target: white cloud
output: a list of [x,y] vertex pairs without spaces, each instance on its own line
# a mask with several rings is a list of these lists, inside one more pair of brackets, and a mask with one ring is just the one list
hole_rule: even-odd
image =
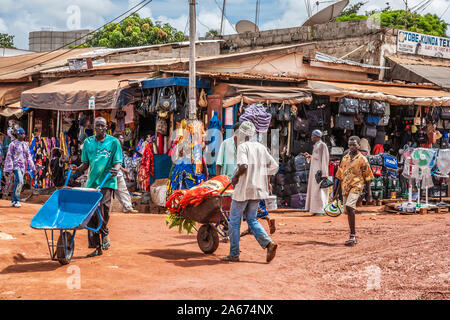
[[0,33],[8,33],[8,28],[5,23],[3,19],[1,17],[0,20]]

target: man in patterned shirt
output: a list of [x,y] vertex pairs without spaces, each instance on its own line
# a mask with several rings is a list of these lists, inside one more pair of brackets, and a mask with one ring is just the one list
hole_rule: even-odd
[[345,156],[343,158],[335,177],[339,180],[333,200],[333,201],[337,199],[339,195],[339,191],[342,190],[343,200],[343,204],[348,217],[350,232],[350,238],[344,244],[348,246],[354,246],[357,242],[355,228],[355,215],[356,205],[359,198],[365,187],[367,188],[367,204],[372,202],[370,182],[374,177],[368,160],[360,152],[360,138],[355,136],[351,136],[348,141],[349,153]]

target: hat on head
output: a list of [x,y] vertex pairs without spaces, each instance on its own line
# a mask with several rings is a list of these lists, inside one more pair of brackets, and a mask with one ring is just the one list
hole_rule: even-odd
[[311,133],[314,135],[320,138],[322,138],[323,134],[320,130],[315,130]]
[[19,127],[16,131],[16,134],[25,134],[25,130],[23,128]]
[[239,128],[239,133],[243,134],[245,136],[251,137],[255,135],[256,131],[255,125],[251,122],[249,121],[246,121],[242,122]]

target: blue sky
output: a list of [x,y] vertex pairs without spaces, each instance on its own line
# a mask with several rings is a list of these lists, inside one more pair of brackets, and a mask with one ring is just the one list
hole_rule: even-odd
[[[28,33],[32,31],[49,30],[61,31],[77,27],[81,29],[95,29],[118,16],[134,5],[140,2],[139,0],[0,0],[0,32],[15,35],[15,45],[21,49],[28,49]],[[263,30],[300,26],[307,18],[304,0],[261,0],[259,26]],[[141,16],[147,17],[169,23],[179,30],[188,33],[187,23],[188,15],[188,0],[153,0],[149,5],[140,11]],[[198,23],[197,27],[198,35],[202,37],[209,28],[219,29],[220,25],[221,12],[217,4],[222,5],[223,0],[197,0],[198,5],[197,10]],[[226,0],[226,15],[233,25],[241,19],[254,20],[256,0]],[[444,13],[445,9],[450,5],[450,0],[434,0],[425,12],[436,13],[450,23],[450,8]],[[371,0],[363,7],[362,11],[385,7],[388,1],[394,9],[404,8],[404,0]],[[226,21],[225,28],[225,34],[235,33],[234,27]],[[319,11],[330,3],[319,4]],[[412,5],[418,4],[420,0],[408,1]],[[351,0],[350,3],[356,3],[356,0]],[[311,0],[314,4],[316,0]]]

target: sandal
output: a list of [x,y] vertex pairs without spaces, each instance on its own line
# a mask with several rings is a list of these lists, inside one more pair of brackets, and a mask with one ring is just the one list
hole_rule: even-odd
[[346,246],[353,246],[357,244],[357,240],[356,235],[352,234],[351,234],[349,240],[348,239],[345,243]]
[[96,250],[91,253],[86,256],[88,257],[94,257],[102,255],[102,251],[101,248],[97,248]]
[[104,250],[108,250],[110,247],[110,242],[109,241],[102,244],[102,249]]

